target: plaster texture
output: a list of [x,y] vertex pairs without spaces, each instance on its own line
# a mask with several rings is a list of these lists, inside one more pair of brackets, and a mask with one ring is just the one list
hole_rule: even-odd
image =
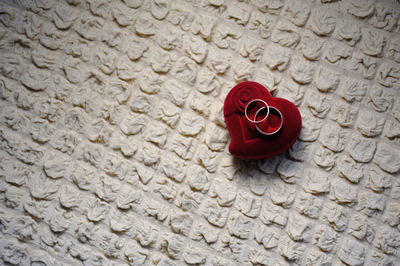
[[[0,1],[0,265],[347,265],[400,265],[400,3],[396,1],[350,0],[343,1],[327,0],[198,0],[60,0]],[[268,87],[273,95],[293,101],[302,113],[303,127],[299,140],[285,153],[267,160],[245,161],[235,159],[228,153],[229,135],[224,123],[222,109],[224,97],[234,85],[245,80],[256,81]]]

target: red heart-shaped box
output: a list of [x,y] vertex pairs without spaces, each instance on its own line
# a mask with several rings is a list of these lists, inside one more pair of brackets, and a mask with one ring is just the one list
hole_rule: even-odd
[[[227,127],[231,137],[231,141],[229,147],[229,151],[233,156],[244,159],[261,159],[271,157],[283,152],[292,146],[299,136],[302,125],[301,116],[297,107],[291,102],[282,98],[273,97],[267,89],[260,84],[255,82],[245,81],[234,86],[225,98],[224,107],[224,116]],[[283,123],[282,127],[276,134],[267,136],[258,132],[254,124],[247,120],[245,113],[246,104],[255,99],[260,99],[264,101],[270,106],[274,107],[281,112],[283,119]]]

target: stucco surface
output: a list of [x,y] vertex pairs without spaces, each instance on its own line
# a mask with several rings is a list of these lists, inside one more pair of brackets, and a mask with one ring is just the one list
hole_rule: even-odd
[[[365,265],[399,265],[400,257],[400,6],[399,1],[269,0],[186,0],[65,0],[2,1],[0,8],[0,265]],[[229,135],[224,123],[222,109],[224,97],[234,85],[247,79],[266,85],[274,95],[293,101],[302,113],[303,127],[299,140],[285,153],[267,160],[245,161],[232,158],[228,151]]]

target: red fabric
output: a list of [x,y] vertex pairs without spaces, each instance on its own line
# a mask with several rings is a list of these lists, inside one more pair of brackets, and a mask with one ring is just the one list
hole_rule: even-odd
[[[288,100],[281,98],[273,97],[265,87],[260,84],[255,82],[245,81],[234,86],[226,97],[224,104],[224,116],[227,127],[231,137],[231,141],[229,147],[229,151],[233,156],[244,159],[259,159],[271,157],[283,152],[293,145],[300,133],[302,124],[300,112],[296,106]],[[266,136],[257,131],[254,124],[248,121],[245,116],[244,111],[247,103],[256,98],[263,100],[270,106],[277,108],[282,114],[284,120],[283,125],[279,132],[270,136]],[[263,129],[262,124],[258,127]]]

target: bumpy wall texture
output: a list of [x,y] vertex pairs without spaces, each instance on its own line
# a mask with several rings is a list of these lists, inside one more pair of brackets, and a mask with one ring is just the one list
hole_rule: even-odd
[[[397,265],[400,259],[400,5],[398,1],[348,0],[251,0],[245,1],[223,0],[64,0],[12,0],[0,4],[0,264],[24,265],[38,263],[46,265],[179,265],[185,264],[208,265]],[[222,109],[224,97],[235,84],[245,80],[253,80],[268,86],[273,94],[293,101],[302,112],[303,126],[300,138],[288,152],[267,160],[243,161],[232,158],[228,152],[229,135],[224,123]]]

